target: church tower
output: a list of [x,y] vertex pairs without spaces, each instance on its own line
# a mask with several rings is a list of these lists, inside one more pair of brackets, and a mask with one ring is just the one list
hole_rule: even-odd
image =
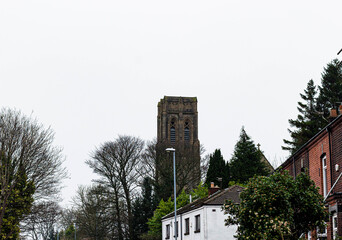
[[[157,129],[157,155],[161,158],[164,156],[165,148],[172,147],[176,149],[177,177],[177,186],[186,190],[195,187],[200,181],[200,143],[198,137],[198,122],[197,101],[197,97],[185,97],[165,96],[158,104]],[[157,173],[162,171],[161,166],[165,166],[165,164],[161,164],[161,159],[157,165]]]
[[199,147],[198,132],[198,122],[197,101],[197,97],[173,97],[165,96],[158,104],[158,124],[157,139],[158,143],[166,143],[171,146],[175,146],[177,142],[177,144],[194,146],[194,145]]

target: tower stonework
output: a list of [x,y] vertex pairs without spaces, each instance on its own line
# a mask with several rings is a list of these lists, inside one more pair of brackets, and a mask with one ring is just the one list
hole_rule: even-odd
[[197,99],[196,97],[185,97],[165,96],[158,104],[157,129],[157,156],[159,156],[159,164],[157,164],[157,174],[162,176],[163,167],[169,165],[164,163],[162,159],[165,159],[165,148],[172,147],[176,149],[177,179],[177,185],[180,191],[183,189],[189,190],[195,187],[200,181],[200,143],[198,137],[198,122]]
[[198,122],[197,101],[197,97],[175,97],[165,96],[158,104],[158,124],[157,139],[158,143],[167,143],[171,146],[176,144],[185,144],[193,146],[195,145],[199,147],[198,132]]

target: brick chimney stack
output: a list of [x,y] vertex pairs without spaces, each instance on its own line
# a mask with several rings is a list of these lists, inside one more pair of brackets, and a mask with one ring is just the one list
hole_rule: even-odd
[[334,120],[335,118],[342,114],[342,105],[338,105],[340,106],[338,108],[334,108],[330,109],[330,115],[329,117],[330,121]]
[[329,118],[333,119],[337,117],[338,116],[337,109],[332,108],[331,110],[330,108],[330,114]]
[[220,190],[221,189],[217,186],[214,186],[214,182],[211,182],[211,185],[209,189],[208,190],[208,194],[209,196]]

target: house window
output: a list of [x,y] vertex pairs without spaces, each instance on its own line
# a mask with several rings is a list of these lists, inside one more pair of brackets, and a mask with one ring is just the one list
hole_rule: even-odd
[[337,237],[337,231],[338,227],[337,222],[337,213],[334,213],[332,217],[333,223],[333,239],[336,239]]
[[323,228],[317,228],[317,236],[319,240],[326,240],[327,238],[327,228],[325,227]]
[[304,160],[302,157],[301,162],[301,172],[305,172],[304,165]]
[[170,133],[170,141],[171,143],[175,143],[176,141],[176,132],[175,125],[175,121],[173,118],[171,122]]
[[176,235],[178,238],[178,220],[176,223]]
[[184,140],[187,142],[191,141],[190,140],[190,133],[189,122],[187,121],[185,122],[184,133]]
[[326,157],[325,155],[322,159],[322,169],[323,185],[323,194],[325,198],[327,194],[327,170]]
[[169,239],[170,237],[170,224],[166,225],[166,239]]
[[186,218],[185,220],[185,224],[184,235],[188,235],[190,231],[188,230],[190,230],[189,219],[190,218]]
[[196,215],[195,218],[195,231],[193,232],[197,233],[200,232],[200,215]]

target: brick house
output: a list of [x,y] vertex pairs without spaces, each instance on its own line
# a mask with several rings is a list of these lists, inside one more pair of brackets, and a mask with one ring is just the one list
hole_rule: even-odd
[[[319,188],[320,194],[324,197],[327,208],[330,214],[326,229],[314,230],[308,234],[308,239],[325,239],[329,240],[333,239],[337,236],[342,236],[342,178],[340,179],[342,172],[342,115],[337,116],[336,110],[332,110],[331,115],[337,117],[319,132],[282,164],[280,168],[288,170],[291,175],[295,177],[301,172],[308,171],[311,178]],[[340,106],[340,112],[342,112],[342,106]]]

